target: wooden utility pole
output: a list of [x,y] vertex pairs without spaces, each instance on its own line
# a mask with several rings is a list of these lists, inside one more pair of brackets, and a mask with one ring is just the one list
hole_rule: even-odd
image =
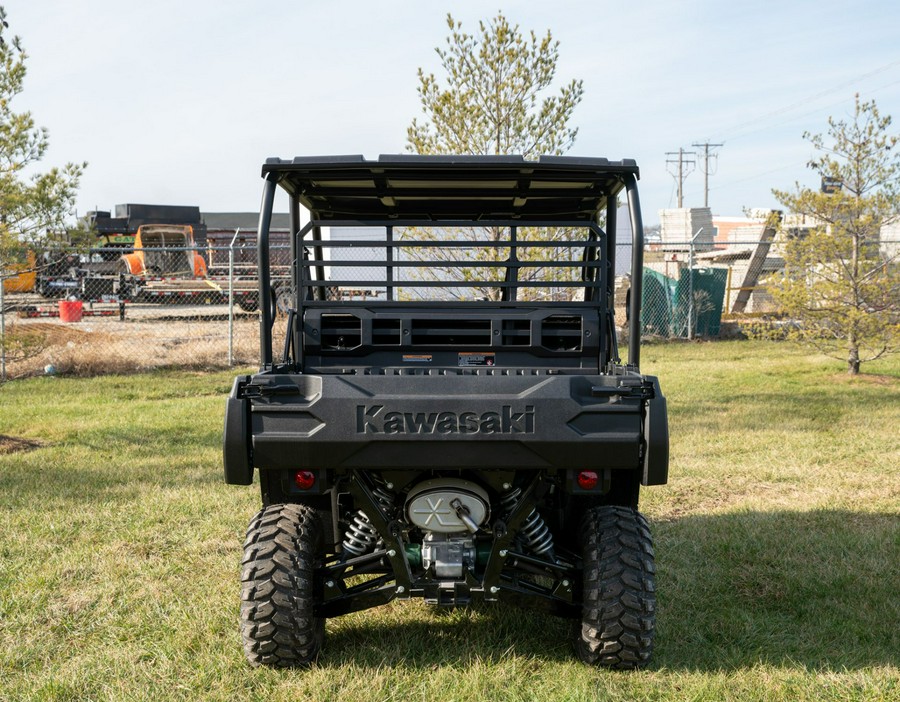
[[685,158],[691,156],[695,156],[694,152],[685,152],[681,146],[677,152],[667,152],[667,157],[678,157],[676,158],[667,158],[667,164],[677,164],[677,169],[676,174],[669,173],[676,179],[677,187],[677,206],[679,209],[683,208],[683,184],[686,177],[693,171],[690,167],[695,165],[695,160]]
[[708,180],[710,173],[710,169],[709,165],[710,157],[716,157],[717,154],[709,150],[723,146],[723,144],[714,144],[707,142],[705,143],[693,143],[692,147],[701,147],[704,149],[703,160],[704,186],[704,207],[709,207],[708,192],[709,194],[709,184]]

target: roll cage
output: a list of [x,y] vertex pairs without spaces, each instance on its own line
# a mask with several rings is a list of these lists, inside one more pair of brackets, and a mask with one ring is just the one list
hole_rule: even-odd
[[[637,184],[639,172],[634,161],[548,156],[531,161],[518,156],[439,156],[393,155],[367,161],[363,156],[302,157],[290,160],[270,159],[263,165],[264,188],[258,230],[260,300],[272,299],[269,246],[271,221],[277,188],[288,194],[291,221],[290,254],[293,263],[289,330],[280,364],[302,371],[304,360],[303,319],[328,309],[413,310],[420,306],[451,317],[454,311],[497,310],[526,307],[539,321],[547,318],[543,310],[596,310],[605,332],[597,363],[600,368],[619,363],[613,321],[618,195],[625,191],[631,228],[631,291],[628,310],[629,330],[628,365],[637,370],[640,359],[640,312],[643,233]],[[275,369],[272,335],[276,312],[274,305],[263,304],[260,316],[260,362],[263,369]],[[378,238],[322,237],[325,229],[374,228],[381,233]],[[450,290],[450,299],[417,300],[409,291]],[[466,276],[451,281],[436,271],[468,267]],[[538,261],[521,254],[537,248],[553,254]],[[483,234],[463,238],[457,233],[463,228],[476,229]],[[449,251],[438,262],[428,258],[429,251]],[[348,290],[378,291],[355,300]],[[431,276],[410,277],[410,271],[431,269]],[[551,292],[542,299],[533,298],[532,288]],[[309,221],[301,225],[301,206],[309,213]],[[361,324],[360,340],[374,331]],[[538,267],[544,272],[540,281],[530,277]],[[335,270],[349,271],[349,275],[335,276]],[[552,237],[534,233],[552,231]]]

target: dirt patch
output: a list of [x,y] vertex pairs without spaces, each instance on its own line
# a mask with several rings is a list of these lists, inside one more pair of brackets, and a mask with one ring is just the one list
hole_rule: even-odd
[[860,384],[884,386],[890,386],[900,384],[900,379],[894,376],[866,373],[862,371],[858,375],[852,376],[846,373],[832,376],[833,380],[839,383],[850,384]]
[[42,446],[41,442],[33,440],[14,437],[4,435],[0,435],[0,455],[11,454],[11,453],[31,451]]

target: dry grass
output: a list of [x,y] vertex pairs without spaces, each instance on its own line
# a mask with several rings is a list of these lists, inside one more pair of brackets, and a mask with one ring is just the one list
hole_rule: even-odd
[[[139,318],[120,321],[116,318],[84,318],[81,322],[69,324],[39,320],[18,320],[7,327],[8,340],[27,338],[34,352],[23,358],[13,356],[7,360],[7,375],[13,379],[43,374],[48,366],[52,366],[55,373],[89,376],[107,373],[125,373],[145,371],[157,368],[184,368],[211,369],[228,367],[228,319],[189,318]],[[235,364],[252,363],[258,355],[258,322],[241,318],[234,326],[233,354]]]

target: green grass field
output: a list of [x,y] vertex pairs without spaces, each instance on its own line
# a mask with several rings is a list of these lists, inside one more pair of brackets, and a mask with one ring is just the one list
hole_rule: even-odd
[[41,377],[0,386],[0,434],[39,443],[39,447],[15,452],[16,442],[0,441],[0,700],[711,700],[899,700],[900,696],[900,358],[871,364],[857,380],[844,376],[842,364],[784,345],[756,342],[647,346],[642,370],[659,375],[669,400],[672,446],[670,485],[644,490],[641,504],[654,530],[658,571],[658,625],[654,663],[649,669],[627,674],[590,669],[575,661],[568,647],[565,622],[522,609],[495,607],[443,612],[409,601],[328,621],[325,654],[310,671],[255,670],[245,664],[238,628],[240,556],[244,528],[259,506],[258,490],[222,484],[220,442],[224,403],[233,374],[170,372],[95,378]]

